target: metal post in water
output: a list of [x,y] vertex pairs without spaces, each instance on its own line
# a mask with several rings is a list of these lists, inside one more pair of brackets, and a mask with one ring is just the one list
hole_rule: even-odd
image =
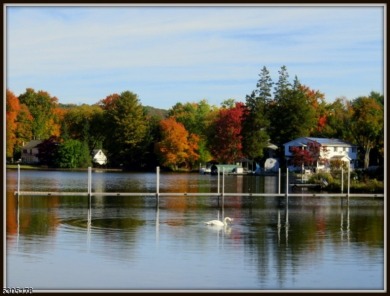
[[160,175],[160,168],[158,165],[156,168],[156,193],[157,201],[159,201],[159,191]]
[[288,189],[289,183],[288,185],[289,179],[288,181],[289,177],[289,172],[287,167],[286,172],[286,192],[285,192],[287,197],[288,193]]
[[350,164],[348,167],[348,184],[347,193],[348,203],[349,201],[350,187]]
[[280,194],[281,190],[281,170],[279,167],[278,172],[278,194]]
[[217,175],[218,177],[217,178],[218,182],[217,180],[218,186],[217,185],[218,188],[218,192],[217,192],[219,196],[220,192],[220,174],[219,167],[217,167]]
[[17,192],[19,198],[20,192],[20,164],[18,164],[18,175],[17,188]]
[[343,168],[341,168],[341,193],[343,193],[343,184],[344,180],[343,175]]
[[87,192],[88,190],[88,195],[91,195],[92,191],[92,171],[91,167],[88,167],[88,183],[87,188],[88,186]]
[[224,196],[224,185],[225,181],[224,183],[225,175],[225,168],[223,168],[222,175],[222,196]]
[[286,207],[288,207],[288,197],[289,181],[289,175],[288,166],[286,169]]

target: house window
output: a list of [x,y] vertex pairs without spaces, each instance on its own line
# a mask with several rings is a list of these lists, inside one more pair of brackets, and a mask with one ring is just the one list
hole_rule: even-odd
[[337,147],[334,147],[334,152],[337,152]]

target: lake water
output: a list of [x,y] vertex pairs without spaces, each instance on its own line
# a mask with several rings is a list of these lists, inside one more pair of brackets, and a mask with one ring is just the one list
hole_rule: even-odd
[[[156,197],[92,196],[90,201],[88,196],[20,196],[18,200],[13,194],[17,187],[17,170],[6,170],[6,271],[5,286],[10,287],[31,287],[35,290],[132,290],[257,290],[261,291],[292,290],[382,291],[386,288],[385,275],[385,229],[384,200],[376,198],[350,198],[349,202],[339,197],[289,197],[288,206],[284,197],[255,197],[225,196],[223,200],[215,196],[161,196],[157,205]],[[87,172],[37,171],[21,170],[21,190],[87,192]],[[97,192],[156,192],[156,173],[93,172],[92,191]],[[160,192],[218,192],[217,177],[208,175],[161,173],[160,178]],[[225,192],[278,192],[278,177],[225,176]],[[205,221],[228,216],[234,219],[231,225],[219,228],[204,225]]]

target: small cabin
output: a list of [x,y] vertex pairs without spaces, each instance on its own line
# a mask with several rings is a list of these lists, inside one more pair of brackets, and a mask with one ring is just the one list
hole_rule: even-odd
[[22,147],[22,151],[21,156],[22,163],[31,164],[38,164],[39,162],[39,150],[38,146],[43,142],[40,140],[32,140]]

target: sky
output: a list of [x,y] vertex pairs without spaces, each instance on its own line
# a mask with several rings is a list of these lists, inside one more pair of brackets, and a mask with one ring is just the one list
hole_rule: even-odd
[[340,97],[351,99],[368,95],[372,90],[384,94],[384,30],[386,22],[383,5],[306,6],[260,5],[245,6],[187,6],[168,5],[152,6],[69,6],[7,5],[5,11],[5,83],[7,88],[17,95],[24,93],[27,88],[46,91],[64,104],[94,104],[112,94],[130,91],[137,94],[141,105],[169,109],[177,103],[196,102],[205,99],[211,104],[218,106],[227,99],[245,102],[245,97],[255,89],[261,69],[265,66],[270,72],[273,82],[277,82],[280,68],[286,65],[291,83],[297,75],[301,83],[324,94],[327,102],[331,102]]

